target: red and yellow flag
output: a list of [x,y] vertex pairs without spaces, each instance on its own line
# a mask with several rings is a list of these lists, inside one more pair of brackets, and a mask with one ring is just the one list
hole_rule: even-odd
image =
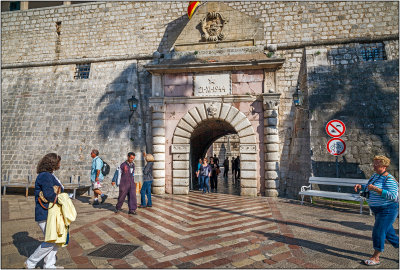
[[191,1],[189,2],[188,11],[188,16],[190,20],[191,18],[199,4],[200,4],[200,1]]

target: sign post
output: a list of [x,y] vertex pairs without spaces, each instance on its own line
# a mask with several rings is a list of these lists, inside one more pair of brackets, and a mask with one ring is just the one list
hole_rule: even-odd
[[344,141],[343,140],[338,137],[340,137],[345,133],[346,129],[345,125],[342,121],[335,119],[330,121],[326,125],[325,129],[327,133],[330,137],[334,138],[327,142],[327,149],[329,153],[336,156],[336,177],[339,178],[339,169],[338,156],[344,153],[346,149],[346,145]]

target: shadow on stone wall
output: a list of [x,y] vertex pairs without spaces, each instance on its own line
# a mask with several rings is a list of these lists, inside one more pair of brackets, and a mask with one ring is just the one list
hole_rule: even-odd
[[[100,106],[104,102],[108,103],[100,113],[99,111],[98,119],[100,127],[99,130],[99,134],[103,139],[107,139],[113,136],[118,138],[125,129],[129,126],[129,117],[130,113],[127,100],[134,94],[138,99],[137,82],[137,64],[132,64],[127,68],[113,81],[106,86],[105,92],[96,104],[96,106]],[[135,126],[138,124],[133,117],[132,125]],[[138,112],[136,114],[136,118]]]
[[[398,177],[398,164],[399,160],[398,145],[399,126],[398,119],[399,112],[398,107],[399,94],[398,89],[398,60],[391,61],[361,62],[346,66],[340,65],[318,68],[308,74],[308,81],[312,84],[310,88],[309,105],[310,112],[313,116],[311,122],[312,129],[311,136],[311,141],[314,147],[313,166],[314,176],[334,176],[336,173],[330,173],[334,166],[327,162],[321,162],[317,160],[325,160],[323,151],[327,152],[325,143],[330,139],[325,131],[325,124],[332,119],[340,119],[346,124],[346,133],[341,137],[346,143],[347,149],[344,155],[348,159],[350,166],[361,166],[366,175],[370,175],[372,171],[371,163],[374,155],[386,155],[391,158],[392,163],[390,167],[391,173]],[[342,177],[351,176],[346,172]]]
[[184,15],[168,23],[165,31],[162,38],[157,50],[158,51],[162,53],[168,53],[172,48],[176,40],[182,31],[189,21],[188,15]]
[[[360,168],[358,163],[348,163],[345,156],[340,156],[338,159],[338,170],[339,178],[355,178],[366,179],[370,177],[363,172]],[[336,171],[337,167],[336,162],[335,162],[312,161],[312,166],[313,172],[315,177],[333,177],[333,178],[337,177]]]

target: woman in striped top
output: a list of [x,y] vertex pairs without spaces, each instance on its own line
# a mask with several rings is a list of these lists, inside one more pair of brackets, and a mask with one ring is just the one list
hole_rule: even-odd
[[395,248],[399,248],[399,238],[396,234],[393,225],[398,215],[398,184],[394,177],[385,170],[390,164],[390,159],[384,156],[375,156],[373,165],[375,173],[370,178],[367,186],[357,184],[354,188],[356,192],[360,189],[366,194],[367,202],[375,216],[375,222],[372,234],[374,253],[370,259],[363,261],[367,265],[376,265],[381,263],[379,258],[384,249],[385,239],[389,241]]

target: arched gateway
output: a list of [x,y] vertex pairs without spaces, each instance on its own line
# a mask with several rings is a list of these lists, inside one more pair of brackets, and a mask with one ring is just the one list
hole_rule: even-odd
[[[188,194],[189,189],[190,165],[190,154],[199,150],[204,151],[217,137],[225,135],[228,133],[238,133],[240,144],[241,172],[241,194],[257,196],[257,162],[256,164],[258,149],[256,142],[256,135],[250,122],[244,114],[230,104],[218,103],[206,103],[197,106],[189,110],[180,120],[174,132],[171,151],[173,156],[172,160],[173,194]],[[182,138],[190,141],[192,139],[197,140],[201,140],[202,134],[207,134],[207,132],[202,132],[198,129],[205,129],[209,131],[214,131],[214,135],[207,138],[203,138],[204,143],[202,149],[190,149],[191,143],[180,143]],[[192,160],[198,158],[192,155]],[[203,128],[201,126],[206,123]],[[221,127],[220,131],[217,127]]]
[[[281,101],[281,95],[278,88],[276,72],[284,63],[284,58],[271,57],[264,53],[264,49],[256,45],[263,42],[263,23],[255,18],[240,12],[222,3],[209,3],[199,6],[192,18],[185,26],[174,43],[174,49],[171,53],[163,55],[156,53],[153,61],[144,67],[152,76],[152,97],[148,100],[152,111],[152,147],[155,160],[153,173],[154,179],[152,189],[155,194],[171,193],[176,194],[188,194],[192,169],[196,164],[196,159],[203,156],[209,145],[218,138],[230,134],[238,134],[240,143],[241,195],[254,196],[261,194],[272,196],[278,196],[280,141],[278,131],[278,108]],[[224,34],[219,36],[225,40],[206,40],[202,38],[206,33],[199,31],[198,21],[207,21],[211,13],[227,19],[226,23],[219,25]],[[242,29],[246,21],[246,31]]]

